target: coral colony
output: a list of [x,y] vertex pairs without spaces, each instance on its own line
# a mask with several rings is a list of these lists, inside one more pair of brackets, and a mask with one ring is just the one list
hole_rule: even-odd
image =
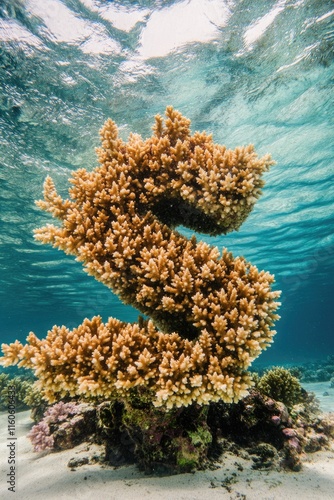
[[225,248],[221,255],[216,247],[183,236],[174,229],[181,224],[197,231],[213,235],[224,234],[239,228],[252,210],[264,184],[261,176],[273,163],[270,156],[258,157],[252,145],[231,150],[216,144],[206,132],[190,134],[190,121],[170,106],[166,108],[166,119],[156,115],[152,136],[144,141],[138,134],[131,134],[127,143],[120,139],[115,123],[109,119],[101,130],[102,147],[98,151],[99,166],[90,172],[84,169],[77,170],[70,181],[69,199],[63,200],[57,193],[51,177],[45,179],[44,200],[36,202],[38,206],[60,220],[60,225],[48,225],[35,231],[35,238],[73,255],[83,263],[85,271],[110,288],[127,304],[131,305],[150,318],[131,325],[110,317],[104,324],[99,316],[86,320],[71,331],[65,327],[54,326],[43,341],[30,332],[25,346],[18,341],[2,347],[4,355],[0,362],[5,366],[17,364],[34,371],[41,394],[51,403],[66,398],[96,398],[103,401],[116,396],[125,399],[135,390],[144,392],[153,407],[167,410],[220,401],[227,403],[236,402],[247,395],[252,379],[247,369],[255,358],[272,342],[280,292],[270,289],[274,279],[268,272],[260,271],[242,257],[234,257]]

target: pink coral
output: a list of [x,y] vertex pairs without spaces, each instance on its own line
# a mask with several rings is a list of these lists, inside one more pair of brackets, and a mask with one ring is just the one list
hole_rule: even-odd
[[58,424],[65,421],[68,417],[77,413],[79,409],[75,403],[68,403],[60,402],[47,409],[42,420],[32,428],[28,435],[33,445],[34,451],[39,452],[52,449],[54,446],[54,438],[52,434],[54,424]]
[[50,433],[50,428],[48,423],[44,419],[32,427],[31,431],[27,435],[31,441],[33,445],[33,450],[36,452],[40,452],[45,450],[49,450],[53,448],[54,440],[53,436]]

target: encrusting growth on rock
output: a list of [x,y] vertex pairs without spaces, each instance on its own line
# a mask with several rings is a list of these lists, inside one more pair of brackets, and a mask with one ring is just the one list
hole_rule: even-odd
[[269,156],[259,158],[251,145],[230,150],[214,143],[211,136],[203,132],[190,135],[190,121],[171,107],[167,107],[165,120],[157,115],[153,136],[145,140],[133,133],[126,144],[119,138],[116,124],[109,119],[101,130],[102,147],[97,151],[100,164],[91,173],[81,168],[72,175],[69,200],[62,200],[49,176],[44,184],[44,200],[36,202],[38,206],[60,220],[60,226],[48,225],[35,231],[35,238],[76,256],[88,273],[112,289],[124,303],[130,304],[152,319],[138,324],[127,324],[111,318],[104,325],[99,317],[94,317],[71,331],[64,327],[54,327],[43,341],[30,332],[25,346],[18,342],[2,346],[4,354],[1,363],[6,366],[14,364],[33,369],[43,394],[52,402],[68,395],[100,396],[107,398],[112,394],[125,395],[133,386],[150,389],[155,406],[186,406],[192,403],[205,404],[212,401],[236,402],[245,395],[252,382],[246,370],[254,359],[272,342],[279,292],[272,290],[273,276],[256,268],[241,257],[234,258],[225,248],[221,256],[218,249],[193,238],[189,240],[176,231],[175,227],[181,224],[195,230],[213,235],[224,234],[239,228],[253,208],[264,184],[261,176],[273,163]]

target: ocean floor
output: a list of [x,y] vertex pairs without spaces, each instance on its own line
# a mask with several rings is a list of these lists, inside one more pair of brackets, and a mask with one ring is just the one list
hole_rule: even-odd
[[[321,410],[325,413],[334,412],[334,386],[332,389],[330,386],[330,381],[322,382],[301,383],[302,387],[308,392],[314,392],[316,396],[319,401]],[[334,491],[333,493],[333,500],[334,498]]]
[[[0,445],[2,451],[0,457],[0,499],[15,498],[22,500],[60,499],[64,500],[71,499],[90,500],[94,498],[104,498],[108,500],[207,500],[223,499],[236,500],[281,500],[307,499],[334,500],[334,441],[330,450],[303,455],[303,467],[301,472],[252,470],[252,460],[247,460],[229,453],[224,454],[216,469],[164,477],[144,475],[134,466],[126,466],[117,468],[95,464],[71,468],[67,465],[70,459],[91,456],[99,452],[99,448],[95,445],[82,444],[73,449],[51,454],[33,453],[30,441],[26,436],[32,425],[28,411],[16,414],[16,428],[15,457],[16,461],[15,493],[9,492],[6,476],[9,472],[7,444],[12,440],[8,436],[7,413],[0,414]],[[320,401],[323,412],[334,411],[334,389],[329,388],[329,382],[322,383],[303,384],[306,390],[315,392]],[[327,391],[329,396],[322,396]]]

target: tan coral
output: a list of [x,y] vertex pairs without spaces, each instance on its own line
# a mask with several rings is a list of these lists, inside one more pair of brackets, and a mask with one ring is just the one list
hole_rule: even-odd
[[245,370],[251,363],[272,341],[279,292],[271,290],[272,276],[225,250],[221,256],[218,250],[193,238],[188,240],[174,229],[180,223],[200,232],[223,234],[239,228],[252,209],[264,183],[261,176],[273,163],[268,155],[259,159],[251,145],[230,150],[214,143],[211,136],[203,132],[190,135],[190,121],[171,107],[167,107],[165,121],[157,115],[153,136],[145,140],[133,133],[126,144],[119,138],[116,125],[109,119],[101,130],[102,147],[98,151],[100,165],[91,172],[81,169],[72,175],[69,200],[62,200],[49,176],[44,185],[44,200],[36,202],[39,207],[61,220],[61,227],[49,225],[35,231],[35,238],[76,256],[87,272],[117,293],[124,302],[131,304],[153,320],[139,325],[130,325],[111,319],[104,325],[98,317],[88,320],[72,331],[55,326],[41,342],[31,333],[26,347],[19,343],[3,346],[2,365],[19,364],[35,371],[41,388],[50,400],[69,395],[91,395],[107,397],[116,392],[124,394],[133,387],[142,386],[150,389],[157,405],[164,404],[168,407],[186,405],[194,401],[203,404],[217,400],[236,401],[244,395],[252,380]]

